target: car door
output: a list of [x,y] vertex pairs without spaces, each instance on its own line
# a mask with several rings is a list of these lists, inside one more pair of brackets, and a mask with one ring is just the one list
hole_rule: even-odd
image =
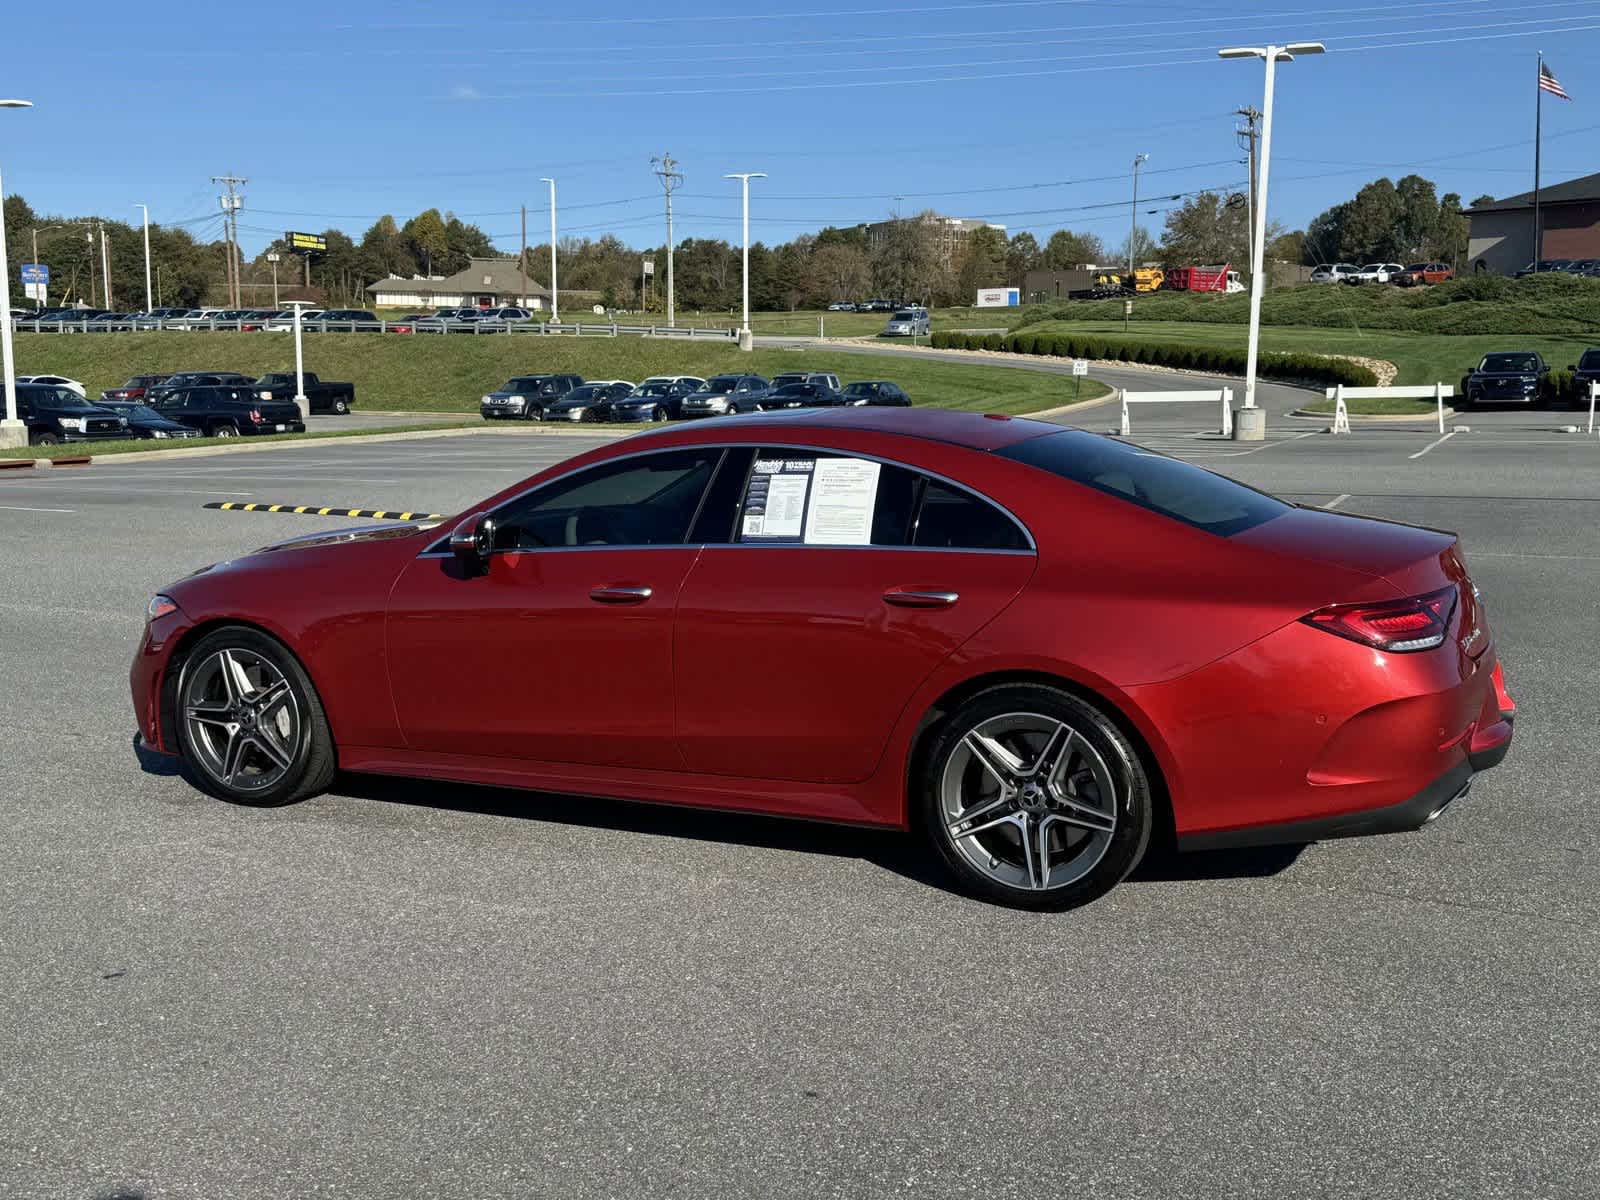
[[681,768],[674,738],[671,677],[673,615],[681,583],[699,552],[686,538],[704,492],[723,456],[720,449],[700,447],[626,455],[548,482],[497,508],[495,549],[486,574],[469,577],[441,542],[406,566],[391,591],[386,624],[387,661],[395,711],[407,745],[418,750],[461,755],[655,769]]
[[875,771],[893,726],[916,688],[947,658],[1010,603],[1034,572],[1033,541],[1015,520],[990,502],[957,484],[898,465],[804,448],[777,447],[760,451],[745,491],[736,532],[727,545],[707,544],[682,586],[674,638],[676,729],[685,764],[693,771],[719,775],[812,782],[858,782]]

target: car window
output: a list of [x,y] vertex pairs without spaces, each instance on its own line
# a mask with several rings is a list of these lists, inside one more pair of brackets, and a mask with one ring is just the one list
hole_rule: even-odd
[[1026,440],[1000,450],[996,454],[1037,468],[1218,536],[1230,536],[1258,526],[1290,510],[1291,506],[1277,499],[1193,465],[1131,445],[1080,431],[1069,430]]
[[1579,359],[1578,366],[1584,370],[1593,370],[1600,369],[1600,351],[1594,350],[1588,350]]
[[721,448],[696,448],[632,457],[594,467],[548,485],[509,503],[496,513],[496,549],[507,550],[589,546],[630,546],[683,544],[722,452]]
[[912,544],[918,547],[985,550],[1027,550],[1027,540],[1015,522],[991,504],[973,494],[936,480],[928,480],[915,520]]
[[1479,369],[1485,372],[1532,372],[1537,370],[1539,363],[1537,357],[1531,354],[1489,354],[1483,359]]

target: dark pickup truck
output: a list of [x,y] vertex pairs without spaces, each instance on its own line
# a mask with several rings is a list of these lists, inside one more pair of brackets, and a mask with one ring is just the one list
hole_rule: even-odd
[[1472,407],[1486,403],[1519,404],[1534,407],[1548,398],[1550,368],[1537,352],[1494,352],[1484,356],[1477,368],[1466,378],[1457,408]]
[[298,407],[291,402],[262,400],[248,387],[201,385],[181,388],[165,395],[151,406],[164,417],[200,431],[204,436],[221,437],[306,431]]
[[[354,404],[354,386],[350,383],[320,381],[316,373],[304,372],[303,377],[305,394],[312,412],[330,412],[342,415],[348,413]],[[296,378],[293,372],[266,374],[250,385],[258,399],[293,402],[296,395]]]
[[[29,445],[54,445],[63,443],[131,438],[128,421],[115,412],[96,406],[68,388],[56,385],[18,384],[17,389],[17,416],[27,429]],[[4,387],[0,384],[0,412],[4,406]]]

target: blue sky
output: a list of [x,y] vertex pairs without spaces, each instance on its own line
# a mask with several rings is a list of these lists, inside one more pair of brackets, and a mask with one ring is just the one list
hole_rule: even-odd
[[43,211],[137,218],[136,202],[206,238],[221,228],[212,174],[247,176],[240,240],[251,254],[285,229],[361,231],[385,211],[403,220],[428,205],[453,210],[514,251],[520,205],[527,204],[530,242],[548,231],[546,175],[559,178],[562,235],[613,233],[636,245],[663,241],[662,196],[649,159],[670,150],[686,176],[676,200],[676,235],[738,237],[738,192],[725,171],[768,171],[752,188],[752,238],[778,242],[810,229],[929,208],[1044,233],[1061,226],[1099,233],[1110,247],[1127,235],[1132,157],[1145,152],[1140,221],[1159,230],[1164,196],[1244,183],[1231,110],[1261,101],[1261,63],[1216,59],[1220,46],[1322,39],[1330,53],[1280,68],[1270,189],[1272,218],[1296,228],[1373,177],[1418,171],[1468,199],[1530,188],[1536,53],[1540,48],[1574,101],[1545,101],[1545,181],[1600,171],[1600,4],[1592,0],[1436,0],[1383,4],[1368,0],[1140,0],[776,0],[765,7],[728,0],[595,0],[585,5],[302,2],[113,4],[88,0],[68,17],[50,3],[13,6],[0,56],[0,95],[33,99],[35,110],[0,112],[0,164],[6,186]]

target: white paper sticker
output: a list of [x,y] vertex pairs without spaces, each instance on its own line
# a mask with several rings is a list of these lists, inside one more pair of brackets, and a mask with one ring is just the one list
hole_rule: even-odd
[[807,489],[811,477],[804,474],[782,474],[771,476],[766,498],[763,528],[757,532],[766,537],[799,537],[805,513]]
[[814,473],[813,493],[806,517],[804,541],[808,544],[870,545],[880,466],[878,462],[848,458],[824,458],[817,461]]

